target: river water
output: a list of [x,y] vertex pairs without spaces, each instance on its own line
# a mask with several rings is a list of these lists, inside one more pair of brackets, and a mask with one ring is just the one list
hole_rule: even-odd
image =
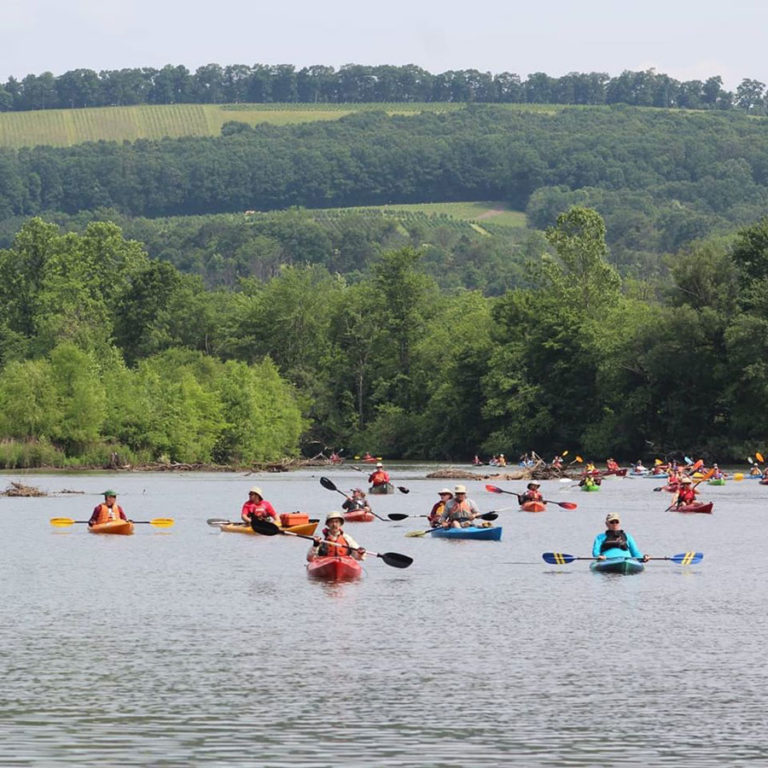
[[[715,503],[713,516],[665,513],[670,495],[653,491],[656,480],[607,478],[600,493],[584,493],[561,482],[543,482],[544,498],[577,501],[579,509],[528,514],[517,511],[514,497],[487,493],[481,480],[466,483],[483,512],[501,508],[502,542],[449,541],[404,536],[423,527],[424,519],[346,525],[361,545],[377,552],[401,552],[415,558],[412,567],[400,571],[371,556],[359,582],[331,585],[309,581],[304,570],[307,542],[287,536],[270,538],[221,533],[204,522],[210,517],[236,518],[250,486],[257,483],[279,511],[306,511],[316,518],[337,507],[343,498],[318,484],[322,473],[346,491],[365,479],[348,467],[273,475],[136,473],[5,475],[56,495],[0,499],[2,602],[0,606],[0,766],[177,766],[206,765],[301,766],[451,766],[736,765],[768,761],[765,652],[768,561],[754,535],[765,531],[768,489],[752,480],[699,489]],[[545,550],[587,556],[608,510],[621,510],[623,526],[654,557],[698,549],[705,559],[691,568],[654,560],[639,576],[592,575],[586,561],[551,567],[540,558]],[[174,517],[176,524],[167,530],[138,524],[133,537],[92,536],[81,525],[54,529],[47,520],[60,515],[86,520],[105,487],[114,487],[130,518]],[[432,467],[411,465],[396,468],[392,480],[411,492],[372,498],[375,513],[425,514],[447,481],[425,479]],[[501,482],[501,487],[522,492],[525,483]]]

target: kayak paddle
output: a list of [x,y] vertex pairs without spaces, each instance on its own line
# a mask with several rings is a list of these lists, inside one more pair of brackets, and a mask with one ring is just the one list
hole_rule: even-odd
[[[337,492],[344,496],[347,500],[351,500],[349,496],[338,488],[329,478],[325,477],[321,477],[320,482],[323,487],[329,490]],[[376,514],[369,506],[369,510],[376,518],[381,520],[386,521],[386,519]]]
[[[403,513],[388,513],[388,519],[395,521],[399,521],[411,517],[426,518],[430,516],[426,515],[410,515]],[[495,510],[479,515],[477,517],[490,521],[498,519],[498,514]]]
[[[485,489],[490,492],[497,493],[504,493],[517,496],[519,502],[522,503],[521,499],[522,495],[511,491],[507,491],[492,485],[485,485]],[[544,499],[541,500],[545,503],[550,503],[558,505],[562,508],[572,510],[577,508],[578,504],[571,502],[562,502]]]
[[[653,560],[670,561],[678,564],[685,565],[694,564],[700,562],[703,557],[703,553],[699,552],[686,552],[667,557],[648,557],[649,561]],[[570,563],[576,560],[598,560],[594,557],[580,557],[558,552],[546,552],[542,554],[542,558],[548,563],[561,565]]]
[[[147,524],[156,527],[171,527],[175,521],[171,518],[153,518],[155,519],[140,521],[142,520],[130,520],[129,522],[136,524]],[[76,524],[88,524],[89,520],[75,520],[71,518],[60,517],[50,519],[50,524],[57,527],[65,527]]]
[[[314,537],[282,529],[278,526],[272,523],[258,520],[252,517],[251,520],[251,527],[257,533],[264,535],[271,536],[281,534],[314,541]],[[414,558],[398,553],[377,553],[364,549],[365,553],[380,558],[387,564],[393,567],[400,568],[408,568],[412,563]],[[328,541],[325,543],[335,546],[344,546],[333,542]],[[351,548],[358,550],[362,548]]]

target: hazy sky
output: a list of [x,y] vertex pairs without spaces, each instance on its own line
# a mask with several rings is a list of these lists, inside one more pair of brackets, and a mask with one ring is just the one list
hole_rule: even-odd
[[432,0],[390,0],[376,3],[363,0],[296,0],[292,2],[135,0],[4,0],[0,36],[0,80],[50,71],[57,75],[76,68],[99,70],[147,66],[184,65],[192,71],[203,64],[294,64],[297,68],[318,63],[338,68],[345,64],[415,64],[433,73],[457,69],[518,73],[522,78],[537,70],[556,77],[570,72],[606,72],[613,77],[626,69],[634,71],[652,68],[680,80],[701,79],[720,74],[731,91],[746,77],[768,83],[768,60],[764,53],[768,16],[767,0],[732,0],[726,4],[686,0],[582,0],[578,3],[564,0],[487,0],[479,5]]

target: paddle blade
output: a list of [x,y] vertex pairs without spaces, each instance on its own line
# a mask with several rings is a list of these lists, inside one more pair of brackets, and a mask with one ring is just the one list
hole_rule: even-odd
[[51,518],[49,521],[50,524],[57,527],[67,527],[72,525],[76,522],[74,519],[62,517],[55,518]]
[[691,465],[690,469],[693,473],[702,467],[704,463],[702,459],[699,459]]
[[489,485],[487,484],[486,483],[485,488],[487,491],[499,494],[503,493],[505,492],[501,489],[493,485]]
[[416,531],[410,531],[405,534],[406,537],[422,537],[427,535],[428,531],[420,530]]
[[401,493],[406,494],[410,493],[410,490],[407,488],[403,486],[397,486],[398,489]]
[[576,558],[573,556],[568,554],[553,552],[546,552],[542,554],[542,558],[548,563],[555,564],[565,564],[573,562]]
[[222,525],[229,524],[230,521],[225,519],[210,518],[205,521],[209,526],[218,527]]
[[583,463],[583,459],[581,456],[577,455],[576,454],[575,461],[579,463]]
[[409,515],[404,513],[389,513],[387,516],[390,520],[395,521],[399,521],[405,519],[409,517]]
[[557,502],[557,505],[564,509],[573,510],[578,508],[578,504],[573,502],[567,502],[563,501],[565,502]]
[[281,529],[276,525],[270,522],[260,520],[254,517],[251,517],[251,528],[257,533],[268,536],[272,536],[281,533]]
[[490,512],[479,515],[480,518],[484,520],[492,521],[497,519],[498,518],[498,514],[494,511],[490,511]]
[[569,450],[565,450],[561,455],[563,458],[567,456],[569,452]]
[[413,562],[413,558],[397,553],[387,552],[389,553],[378,553],[376,556],[382,559],[386,564],[396,568],[402,568],[400,569],[408,568]]
[[744,479],[744,474],[742,473],[735,473],[733,477],[733,480],[738,481],[740,481]]
[[765,459],[764,461],[763,455],[759,452],[757,452],[756,451],[755,456],[760,463],[764,463]]
[[[154,527],[158,527],[165,528],[173,526],[175,522],[173,518],[155,518],[145,522]],[[140,523],[145,521],[132,521]]]
[[675,555],[669,558],[672,562],[683,565],[695,564],[701,561],[703,557],[703,553],[699,552],[687,552]]
[[321,477],[320,480],[321,485],[325,488],[332,491],[336,491],[337,489],[336,485],[327,477]]

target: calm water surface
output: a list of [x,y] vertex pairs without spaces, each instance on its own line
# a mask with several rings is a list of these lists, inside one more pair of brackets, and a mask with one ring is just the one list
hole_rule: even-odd
[[[78,765],[449,766],[733,765],[768,762],[765,653],[768,557],[761,553],[768,512],[768,488],[752,480],[699,489],[716,504],[713,516],[665,513],[670,495],[652,492],[658,481],[608,478],[599,493],[585,493],[558,482],[543,483],[545,498],[579,502],[575,512],[551,506],[543,514],[503,511],[501,543],[405,538],[406,531],[423,528],[423,519],[346,525],[361,545],[378,552],[402,552],[416,560],[408,570],[393,569],[378,558],[368,558],[362,581],[331,586],[308,580],[303,564],[308,542],[285,536],[270,538],[218,533],[204,522],[210,517],[237,518],[249,486],[257,482],[279,511],[301,510],[320,517],[343,500],[318,484],[322,473],[347,490],[365,479],[348,467],[274,475],[203,474],[5,475],[53,493],[68,488],[85,494],[0,499],[2,602],[0,606],[0,764],[18,766]],[[540,560],[543,550],[587,556],[609,510],[618,510],[643,551],[660,557],[694,549],[706,554],[701,564],[686,569],[668,562],[650,562],[644,574],[628,577],[590,574],[586,561],[553,567]],[[130,518],[173,516],[177,524],[168,530],[139,525],[133,537],[90,536],[81,524],[65,530],[48,525],[54,515],[86,520],[105,487],[115,487]],[[424,479],[431,466],[397,467],[392,480],[412,492],[373,499],[374,511],[425,514],[446,482]],[[483,511],[513,506],[515,497],[489,494],[479,480],[468,489]],[[524,482],[496,484],[522,492]]]

